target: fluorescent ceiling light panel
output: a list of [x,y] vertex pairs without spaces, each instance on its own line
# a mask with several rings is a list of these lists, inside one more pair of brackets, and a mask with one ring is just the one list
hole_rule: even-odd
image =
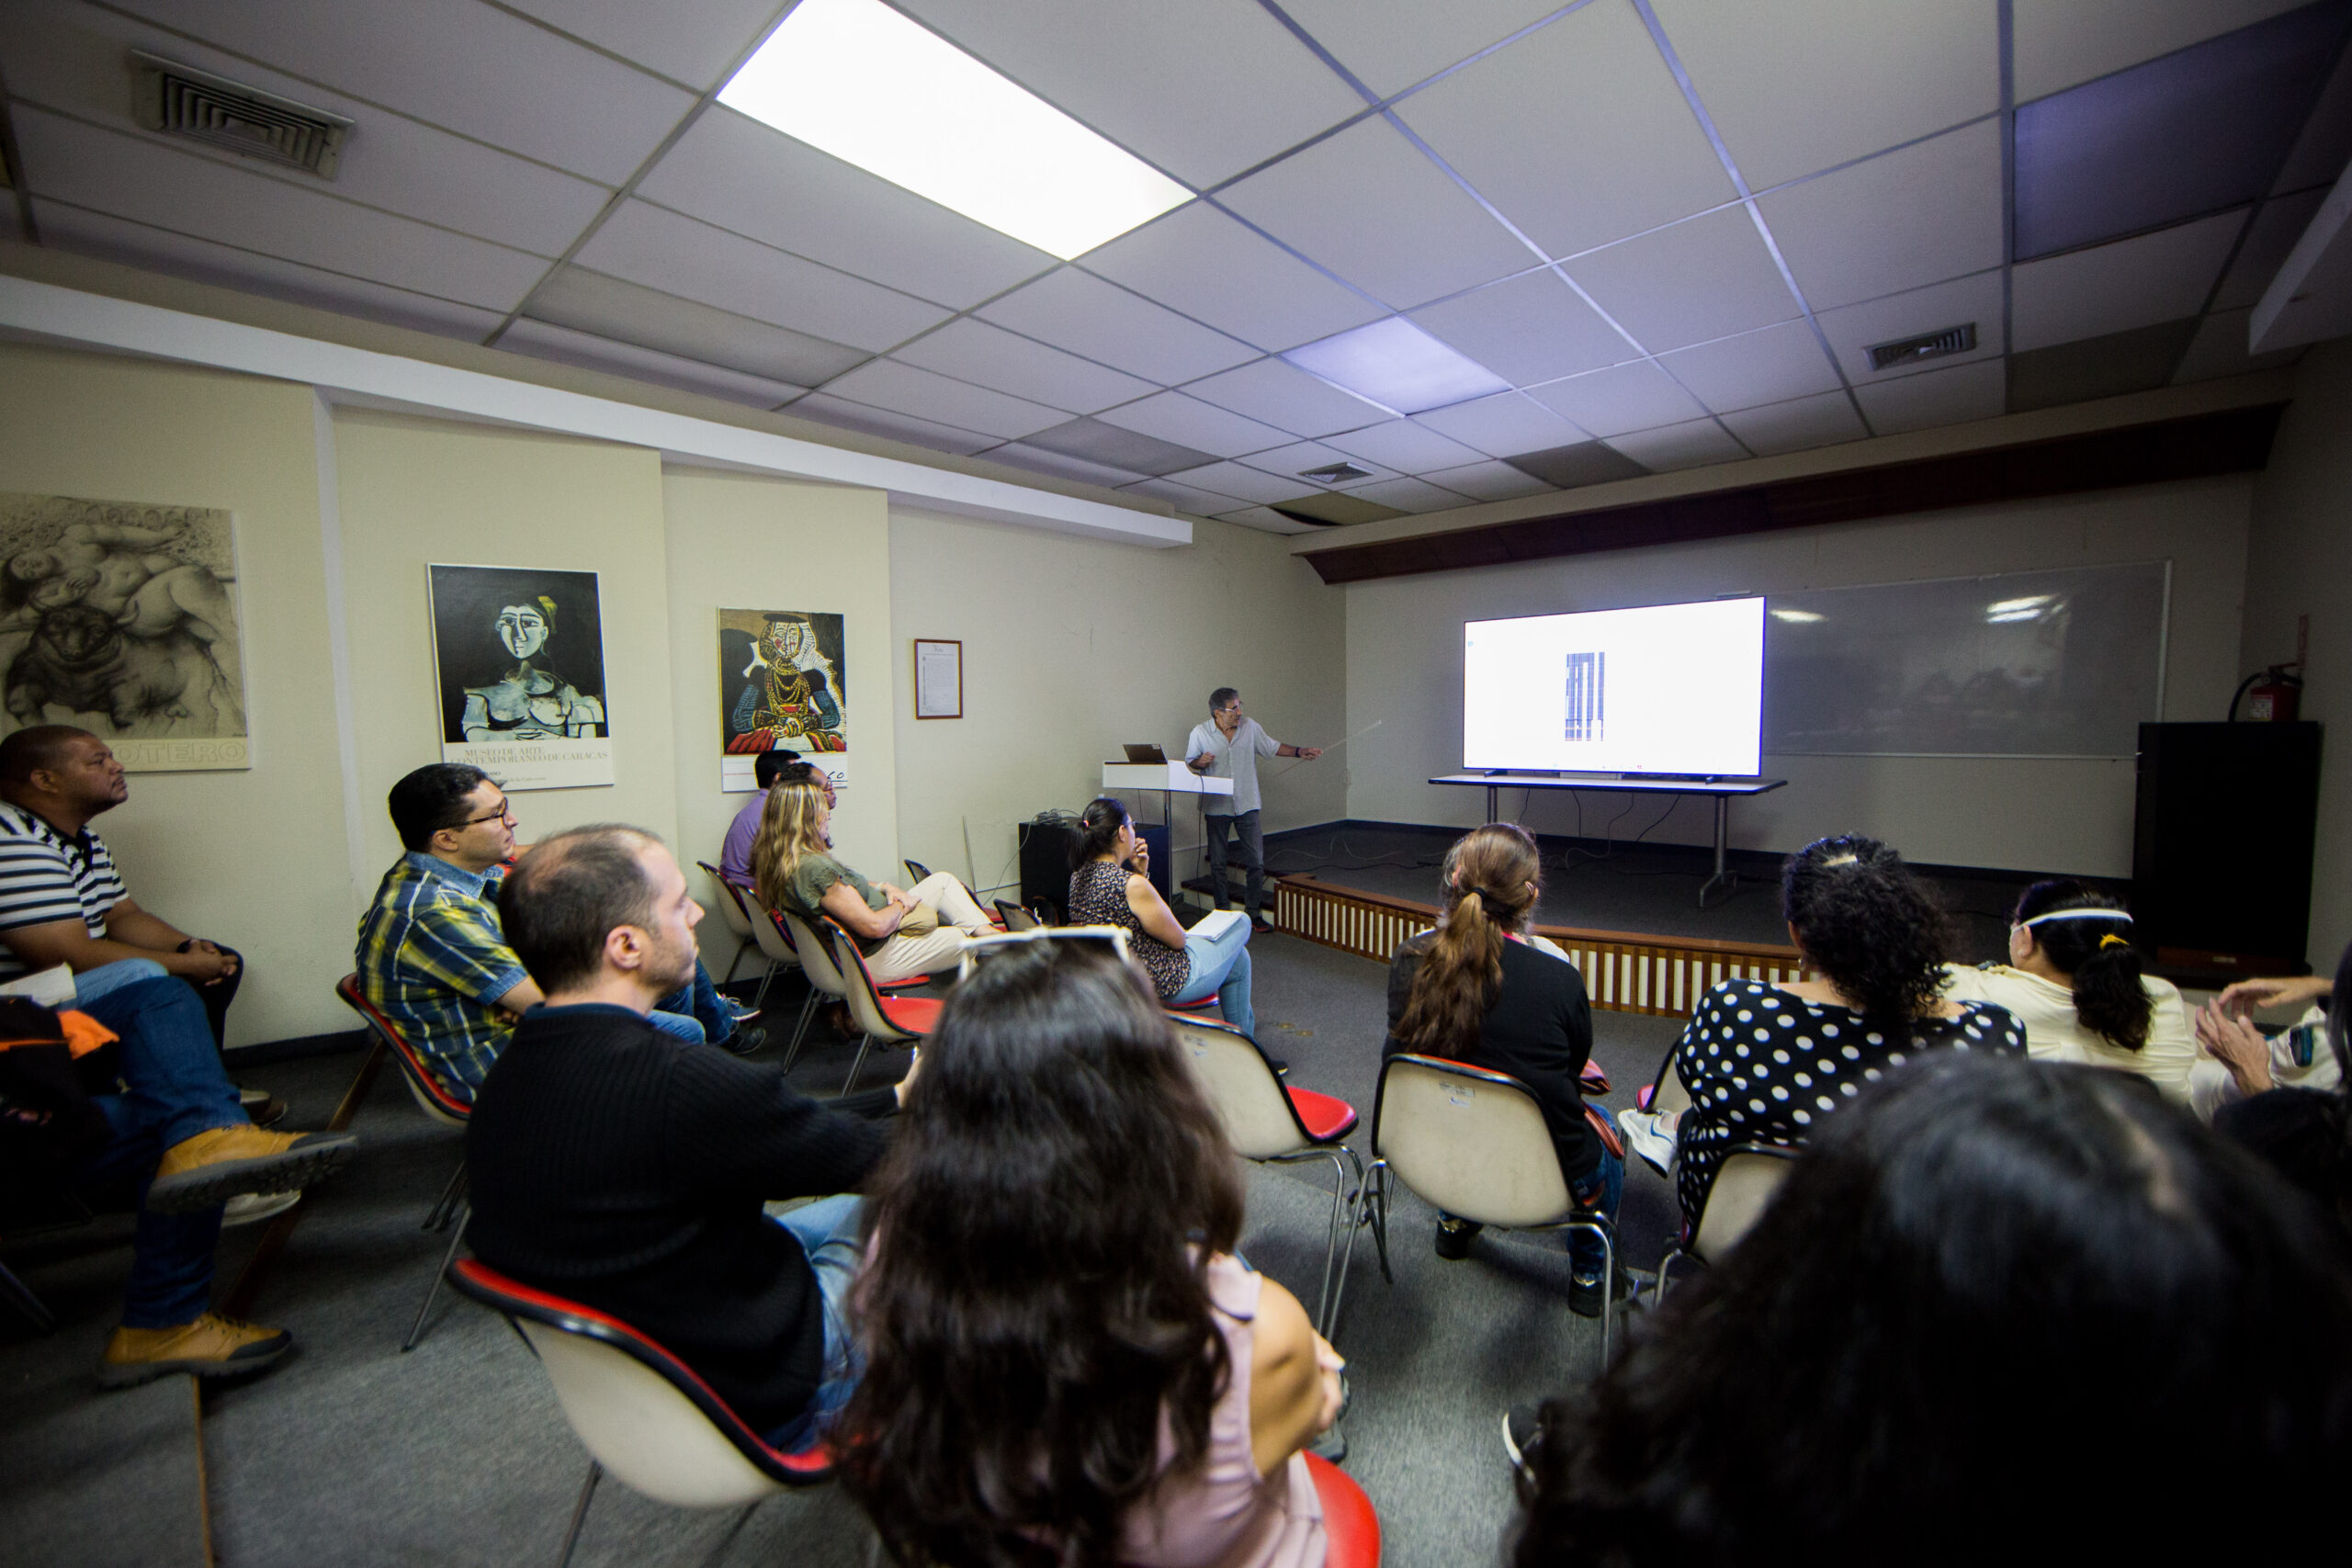
[[1825,618],[1820,613],[1804,610],[1781,608],[1770,611],[1772,616],[1784,622],[1804,624],[1822,622]]
[[1507,382],[1401,317],[1393,317],[1287,351],[1281,356],[1304,370],[1400,413],[1409,414],[1510,389]]
[[773,128],[1054,255],[1071,259],[1190,199],[1192,192],[878,0],[802,0],[720,93],[718,101]]

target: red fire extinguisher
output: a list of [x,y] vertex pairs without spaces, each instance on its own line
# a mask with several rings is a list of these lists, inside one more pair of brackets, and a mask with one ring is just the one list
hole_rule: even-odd
[[2245,679],[2232,705],[2231,719],[2236,721],[2239,699],[2245,700],[2245,719],[2256,722],[2291,722],[2297,718],[2302,681],[2292,664],[2273,665]]

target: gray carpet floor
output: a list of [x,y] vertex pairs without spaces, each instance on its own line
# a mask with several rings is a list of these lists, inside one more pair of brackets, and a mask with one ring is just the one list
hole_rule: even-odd
[[[214,1544],[231,1568],[383,1563],[501,1564],[552,1561],[587,1464],[534,1359],[500,1319],[444,1292],[415,1352],[398,1349],[447,1243],[419,1224],[455,1165],[460,1136],[424,1119],[387,1070],[354,1124],[366,1142],[358,1161],[318,1192],[253,1312],[295,1332],[299,1348],[269,1375],[205,1393],[204,1438]],[[1383,1281],[1368,1235],[1358,1250],[1336,1342],[1351,1365],[1347,1466],[1377,1506],[1396,1568],[1494,1562],[1514,1505],[1497,1427],[1509,1403],[1560,1391],[1590,1375],[1598,1358],[1598,1325],[1566,1311],[1566,1257],[1555,1238],[1487,1234],[1461,1263],[1434,1257],[1432,1213],[1401,1190],[1391,1225],[1395,1283]],[[174,1407],[164,1394],[99,1396],[87,1377],[116,1309],[124,1254],[118,1248],[13,1259],[64,1320],[55,1335],[0,1346],[9,1399],[0,1524],[9,1561],[66,1565],[175,1561],[132,1542],[187,1540],[187,1494],[155,1433]],[[1347,1098],[1365,1120],[1351,1142],[1366,1152],[1383,1028],[1383,967],[1286,936],[1254,941],[1260,1035],[1300,1085]],[[745,1518],[669,1509],[608,1482],[597,1495],[578,1562],[863,1564],[871,1535],[835,1487],[772,1499]],[[1252,1169],[1245,1253],[1312,1305],[1323,1260],[1329,1192],[1302,1168]],[[1596,1055],[1619,1086],[1605,1105],[1627,1104],[1675,1037],[1674,1021],[1596,1013]],[[360,1063],[356,1053],[278,1064],[245,1076],[293,1101],[296,1126],[322,1122]],[[1673,1223],[1671,1190],[1636,1161],[1621,1219],[1629,1262],[1653,1265]],[[811,1093],[834,1093],[849,1067],[850,1045],[828,1039],[806,1048],[793,1077]],[[769,1021],[787,1029],[799,998],[786,981],[770,999]],[[224,1280],[258,1234],[245,1230],[223,1244]],[[869,1062],[869,1083],[902,1071],[902,1053]],[[95,1456],[24,1467],[17,1455]],[[144,1453],[151,1470],[104,1471]]]

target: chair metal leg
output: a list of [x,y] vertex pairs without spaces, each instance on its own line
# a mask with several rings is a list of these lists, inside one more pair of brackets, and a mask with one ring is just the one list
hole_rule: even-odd
[[782,966],[781,961],[770,960],[751,1004],[756,1012],[763,1007],[764,998],[776,973]]
[[718,983],[722,986],[731,984],[737,970],[745,953],[752,950],[756,944],[752,938],[746,937],[741,940],[723,980]]
[[603,1472],[601,1463],[592,1461],[590,1470],[574,1508],[563,1543],[557,1568],[568,1568],[593,1498]]
[[1569,1232],[1585,1231],[1598,1237],[1603,1248],[1603,1261],[1600,1321],[1600,1367],[1605,1371],[1609,1363],[1613,1315],[1615,1262],[1613,1230],[1606,1222],[1596,1220],[1578,1220],[1562,1227]]
[[462,1201],[467,1179],[467,1168],[462,1158],[421,1228],[429,1231],[438,1231],[446,1228],[454,1217],[458,1203]]
[[0,1299],[29,1321],[38,1332],[47,1335],[56,1327],[54,1316],[38,1296],[21,1280],[4,1265],[0,1265]]
[[433,1305],[443,1280],[463,1240],[470,1216],[470,1208],[460,1199],[460,1213],[451,1227],[450,1240],[407,1337],[401,1348],[403,1353],[412,1350],[421,1338],[428,1314]]
[[873,1043],[873,1037],[869,1032],[861,1036],[860,1047],[841,1092],[843,1097],[851,1092],[862,1070],[863,1065]]
[[812,984],[806,998],[782,1063],[782,1069],[788,1073],[795,1060],[820,1004],[820,995]]
[[1379,1262],[1385,1281],[1393,1286],[1394,1280],[1387,1243],[1387,1223],[1389,1192],[1394,1172],[1385,1160],[1376,1159],[1368,1176],[1363,1201],[1367,1217],[1373,1228]]

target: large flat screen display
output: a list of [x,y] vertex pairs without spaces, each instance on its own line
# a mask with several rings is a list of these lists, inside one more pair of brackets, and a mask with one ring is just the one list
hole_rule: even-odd
[[1464,624],[1464,767],[1471,769],[1749,776],[1759,773],[1765,600],[1751,598],[1472,622]]

